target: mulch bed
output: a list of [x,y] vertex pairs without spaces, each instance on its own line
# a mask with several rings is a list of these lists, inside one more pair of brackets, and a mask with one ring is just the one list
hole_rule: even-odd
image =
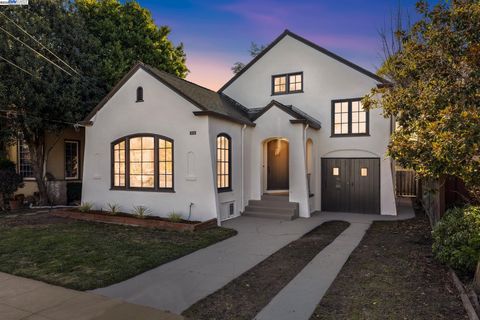
[[410,220],[394,222],[374,222],[369,230],[317,307],[311,319],[468,319],[457,292],[452,283],[447,269],[435,261],[432,255],[431,247],[432,243],[430,226],[428,220],[422,212],[418,211],[416,218]]
[[277,293],[293,279],[316,255],[329,244],[348,227],[349,223],[341,221],[332,221],[324,223],[299,239],[292,242],[278,251],[219,290],[196,303],[182,314],[189,319],[251,319],[265,307]]
[[133,215],[120,212],[115,214],[114,215],[104,211],[97,211],[81,212],[75,209],[58,209],[50,212],[50,214],[54,216],[68,218],[77,220],[88,221],[135,226],[168,230],[181,231],[196,231],[205,230],[217,226],[217,219],[211,219],[203,222],[182,220],[174,222],[168,219],[156,216],[146,216],[142,218]]

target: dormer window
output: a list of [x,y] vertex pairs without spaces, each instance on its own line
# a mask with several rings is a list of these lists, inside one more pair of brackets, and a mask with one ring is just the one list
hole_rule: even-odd
[[288,94],[295,93],[303,92],[303,72],[298,72],[294,73],[276,75],[272,76],[272,95]]
[[142,88],[141,86],[137,88],[136,95],[136,102],[141,102],[145,101],[143,99],[143,86]]

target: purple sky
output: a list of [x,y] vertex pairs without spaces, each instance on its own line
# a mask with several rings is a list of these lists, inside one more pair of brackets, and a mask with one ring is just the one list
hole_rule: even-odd
[[288,1],[278,0],[251,0],[235,1],[215,0],[211,1],[203,0],[139,0],[140,4],[149,9],[158,25],[168,25],[173,29],[170,38],[176,44],[183,42],[187,56],[187,65],[191,72],[187,78],[191,81],[215,90],[232,77],[231,67],[235,61],[249,62],[250,58],[248,52],[251,41],[261,44],[268,44],[286,29],[298,34],[373,72],[380,64],[381,50],[378,31],[385,23],[390,21],[390,16],[398,6],[414,15],[415,0],[292,0]]

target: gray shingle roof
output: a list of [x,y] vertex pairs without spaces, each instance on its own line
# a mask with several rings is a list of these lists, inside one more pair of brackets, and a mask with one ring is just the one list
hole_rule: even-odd
[[199,108],[202,111],[194,112],[197,115],[209,115],[216,116],[236,122],[253,126],[254,125],[248,116],[246,108],[224,94],[216,92],[175,76],[142,63],[137,63],[117,84],[109,93],[90,113],[86,118],[84,122],[90,122],[93,117],[108,101],[137,70],[142,69],[157,79],[165,85],[184,98]]
[[262,108],[249,109],[249,116],[252,121],[254,121],[260,117],[265,113],[271,108],[275,106],[279,108],[290,115],[296,119],[290,121],[293,123],[306,123],[312,128],[317,130],[321,128],[321,124],[318,120],[292,105],[285,105],[273,99],[268,105]]

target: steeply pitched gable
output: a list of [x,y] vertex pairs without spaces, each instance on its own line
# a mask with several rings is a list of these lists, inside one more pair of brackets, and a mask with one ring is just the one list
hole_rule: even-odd
[[272,42],[259,54],[253,59],[242,69],[236,74],[226,83],[217,91],[222,92],[244,73],[274,47],[283,39],[288,36],[289,36],[318,51],[338,61],[363,74],[373,79],[383,85],[389,84],[389,81],[363,68],[352,62],[347,60],[324,48],[296,34],[292,32],[287,29],[278,37]]

